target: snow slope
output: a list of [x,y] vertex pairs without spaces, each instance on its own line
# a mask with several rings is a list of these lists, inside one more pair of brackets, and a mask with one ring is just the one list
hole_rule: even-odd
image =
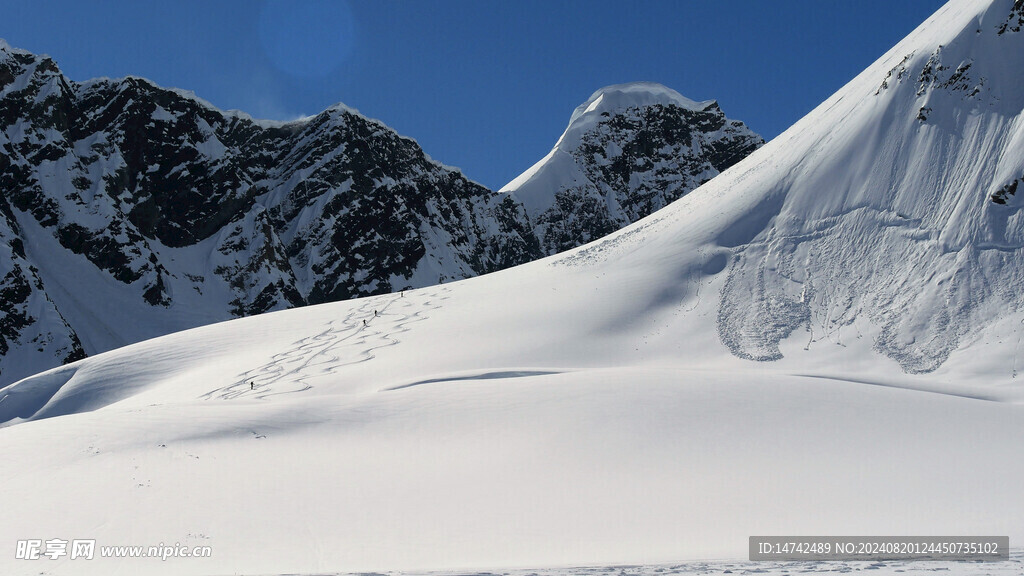
[[[723,340],[741,357],[776,358],[779,341],[803,326],[812,331],[807,343],[847,343],[861,320],[872,325],[875,350],[897,361],[905,371],[927,372],[939,369],[954,351],[984,338],[983,332],[1021,310],[1023,281],[1021,199],[1006,193],[1024,178],[1024,93],[1020,77],[1024,66],[1024,34],[1003,29],[1005,23],[1020,16],[1021,3],[1001,2],[954,2],[768,147],[741,170],[705,193],[724,203],[745,203],[724,220],[719,243],[736,249],[718,317]],[[1005,348],[1001,376],[1015,372],[1016,348]],[[757,178],[741,195],[728,189]]]
[[[1013,546],[1024,539],[1024,394],[1016,378],[1022,328],[1018,201],[1009,182],[1024,175],[1021,133],[1024,22],[1022,2],[954,0],[797,125],[728,171],[657,213],[596,243],[512,269],[450,284],[233,320],[135,344],[28,378],[0,392],[0,507],[6,519],[0,525],[0,571],[6,574],[256,574],[641,564],[746,556],[748,536],[757,534],[1008,535]],[[98,545],[210,545],[212,558],[13,560],[17,539],[95,539]]]
[[[246,574],[651,562],[743,556],[748,535],[759,533],[1000,533],[1019,541],[1022,501],[1016,480],[1024,471],[1021,406],[966,397],[996,394],[964,384],[941,393],[913,390],[934,386],[930,380],[859,373],[869,384],[848,381],[849,372],[780,365],[757,366],[721,353],[715,339],[678,329],[681,318],[625,317],[616,302],[647,302],[654,296],[632,273],[595,285],[594,274],[613,275],[608,267],[568,271],[544,263],[517,274],[497,274],[430,290],[289,311],[202,328],[125,348],[16,384],[0,406],[31,421],[3,428],[3,503],[9,519],[0,530],[0,540],[95,538],[100,545],[209,544],[212,559],[2,562],[6,574],[48,569],[57,574]],[[591,315],[575,303],[587,291]],[[658,329],[675,334],[672,341],[656,337]]]

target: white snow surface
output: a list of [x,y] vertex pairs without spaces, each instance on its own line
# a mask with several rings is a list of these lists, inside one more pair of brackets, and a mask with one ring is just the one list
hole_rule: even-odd
[[[922,566],[779,565],[743,563],[750,535],[1008,535],[1014,547],[1024,539],[1024,390],[1017,379],[1024,316],[1020,304],[1021,224],[1015,199],[997,206],[989,195],[1023,174],[1024,32],[995,35],[1013,0],[955,0],[785,134],[677,203],[599,242],[503,272],[428,288],[235,320],[142,342],[30,377],[0,391],[0,550],[3,574],[251,574],[455,570],[669,563],[714,559],[722,562],[685,564],[696,574],[728,569],[777,573],[858,569],[913,573]],[[95,539],[98,546],[209,545],[212,558],[15,560],[14,543],[27,538]],[[1009,564],[936,566],[954,573],[1020,573],[1020,555]],[[969,60],[974,83],[962,92],[941,87]],[[932,80],[922,73],[939,48],[943,69]]]

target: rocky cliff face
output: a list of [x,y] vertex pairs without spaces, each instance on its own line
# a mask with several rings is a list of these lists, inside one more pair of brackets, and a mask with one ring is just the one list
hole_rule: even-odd
[[0,330],[0,386],[53,366],[167,333],[237,317],[424,286],[487,273],[586,243],[663,207],[742,158],[764,142],[740,123],[728,120],[714,102],[696,103],[653,83],[602,89],[576,111],[550,162],[543,161],[518,179],[526,182],[508,194],[494,193],[428,158],[415,142],[341,104],[303,121],[285,123],[255,120],[239,112],[224,112],[184,91],[162,88],[142,78],[100,79],[79,83],[66,79],[52,59],[16,49],[0,41]]
[[764,144],[764,140],[738,121],[728,120],[715,101],[694,102],[663,86],[651,83],[633,83],[606,87],[598,91],[575,111],[566,130],[552,151],[532,168],[502,189],[525,203],[545,253],[552,254],[592,241],[663,208],[734,164]]
[[[432,284],[481,274],[534,259],[540,254],[521,207],[429,159],[413,141],[341,105],[296,123],[259,122],[239,113],[225,113],[185,92],[160,88],[141,78],[71,82],[52,60],[4,45],[0,45],[0,298],[5,303],[0,319],[0,377],[5,382],[40,368],[174,330],[233,317]],[[89,311],[117,307],[121,316]]]

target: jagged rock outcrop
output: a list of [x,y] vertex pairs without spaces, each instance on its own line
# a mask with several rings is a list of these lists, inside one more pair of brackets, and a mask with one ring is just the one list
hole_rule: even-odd
[[[104,79],[78,83],[66,79],[52,59],[1,45],[0,50],[0,275],[0,296],[5,304],[0,326],[0,380],[7,383],[36,369],[170,331],[239,316],[426,285],[477,275],[535,259],[540,253],[521,207],[428,158],[416,143],[340,104],[306,120],[290,123],[261,122],[236,112],[222,112],[186,92],[161,88],[142,78]],[[114,315],[82,308],[118,308]]]
[[764,144],[764,140],[740,122],[728,119],[715,101],[695,102],[660,84],[641,82],[610,86],[597,91],[573,113],[568,127],[549,154],[502,189],[524,203],[546,254],[553,254],[590,242],[659,210],[714,177]]
[[[163,88],[139,77],[71,82],[52,60],[0,43],[0,343],[0,386],[61,363],[175,331],[237,317],[424,286],[498,270],[579,245],[613,231],[664,206],[719,173],[764,142],[740,123],[726,119],[715,102],[694,103],[663,87],[645,83],[606,88],[577,110],[556,149],[558,161],[533,167],[527,183],[512,194],[495,193],[427,157],[415,142],[341,104],[312,117],[289,123],[256,120],[240,112],[223,112],[186,91]],[[564,170],[562,155],[571,160],[571,171]]]

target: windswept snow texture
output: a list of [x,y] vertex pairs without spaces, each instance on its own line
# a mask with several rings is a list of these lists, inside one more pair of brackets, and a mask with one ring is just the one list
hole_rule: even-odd
[[765,143],[741,122],[727,119],[714,101],[695,102],[662,85],[645,82],[609,86],[597,91],[572,114],[569,125],[550,153],[501,190],[522,201],[534,225],[543,250],[549,255],[596,240],[660,209],[711,179]]
[[[1006,535],[1014,546],[1024,541],[1024,390],[1018,376],[1024,352],[1019,211],[1024,93],[1024,32],[1015,31],[1020,2],[955,0],[788,132],[677,202],[597,242],[493,274],[431,287],[250,316],[148,340],[31,376],[0,390],[0,548],[0,574],[307,574],[446,570],[504,573],[514,568],[572,566],[659,565],[721,559],[705,571],[864,571],[905,574],[949,565],[757,564],[746,563],[750,535]],[[21,539],[95,539],[98,546],[211,545],[213,557],[18,561],[14,546]],[[1019,552],[1010,563],[950,569],[995,574],[1019,572]]]
[[722,223],[719,244],[734,251],[717,318],[721,340],[739,357],[768,361],[781,358],[780,341],[797,332],[808,342],[847,343],[861,334],[853,325],[864,319],[873,327],[874,348],[911,373],[934,372],[963,344],[977,340],[985,329],[1020,310],[1024,300],[1024,225],[1017,188],[1024,179],[1024,34],[1013,28],[1021,11],[1018,3],[1002,0],[987,7],[976,2],[951,2],[935,18],[936,24],[922,27],[791,129],[726,177],[713,183],[703,196],[716,197],[731,214]]

